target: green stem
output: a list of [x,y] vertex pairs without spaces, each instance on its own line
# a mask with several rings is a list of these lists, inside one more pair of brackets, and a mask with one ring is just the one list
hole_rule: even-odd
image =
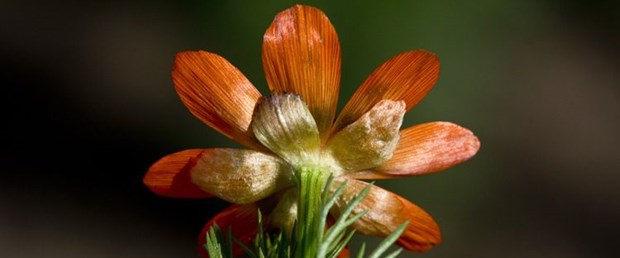
[[321,217],[320,217],[322,201],[322,192],[331,174],[318,167],[302,167],[296,174],[299,193],[297,227],[295,233],[295,239],[298,244],[295,249],[295,257],[299,258],[316,257],[319,244],[319,236],[324,228],[319,228]]

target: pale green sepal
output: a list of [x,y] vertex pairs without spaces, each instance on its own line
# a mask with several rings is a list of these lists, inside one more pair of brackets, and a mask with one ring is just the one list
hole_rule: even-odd
[[270,223],[278,228],[283,229],[290,238],[293,230],[297,216],[298,204],[297,206],[298,196],[297,189],[291,188],[285,192],[272,212],[270,216]]
[[340,165],[346,171],[357,171],[376,167],[382,164],[391,158],[399,140],[399,131],[405,112],[405,101],[400,101],[383,100],[378,103],[369,111],[363,115],[356,121],[343,129],[339,132],[328,142],[327,149],[330,154]]
[[255,151],[238,149],[207,149],[197,161],[195,165],[191,169],[191,174],[192,182],[203,190],[227,201],[240,204],[252,203],[267,197],[276,192],[290,186],[294,185],[294,176],[291,167],[281,159]]
[[297,94],[276,94],[263,98],[257,105],[254,111],[251,127],[257,139],[266,147],[287,161],[296,168],[298,168],[306,164],[318,164],[320,149],[320,141],[318,129],[315,121],[307,106]]

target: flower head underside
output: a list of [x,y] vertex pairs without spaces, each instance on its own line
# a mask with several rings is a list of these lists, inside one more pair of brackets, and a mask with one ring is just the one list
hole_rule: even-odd
[[[369,184],[359,179],[383,179],[422,175],[443,170],[471,158],[479,148],[479,141],[469,130],[449,122],[431,122],[400,129],[404,114],[411,109],[432,89],[439,76],[439,61],[435,55],[423,50],[408,51],[397,55],[376,68],[357,90],[336,118],[336,109],[340,85],[340,44],[336,33],[328,18],[318,8],[296,5],[279,13],[265,33],[262,51],[263,66],[271,95],[263,97],[239,70],[219,55],[203,51],[188,51],[177,54],[172,74],[176,89],[182,101],[195,116],[219,132],[250,149],[215,148],[186,150],[168,155],[151,166],[143,181],[155,193],[169,197],[198,198],[218,197],[236,204],[206,224],[218,223],[222,228],[233,223],[233,218],[243,218],[262,205],[273,212],[272,221],[275,226],[288,227],[296,204],[294,200],[295,173],[309,169],[334,176],[334,182],[346,182],[344,193],[332,213],[336,217],[348,201]],[[441,241],[439,228],[430,215],[404,198],[376,186],[370,186],[369,194],[358,206],[368,212],[352,226],[360,233],[378,236],[386,236],[405,221],[410,221],[405,232],[396,243],[411,251],[426,251]]]

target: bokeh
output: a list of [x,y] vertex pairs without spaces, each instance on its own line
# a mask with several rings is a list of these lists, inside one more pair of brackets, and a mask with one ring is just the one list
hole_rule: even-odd
[[[482,149],[474,158],[447,171],[426,176],[377,182],[382,186],[406,197],[432,214],[442,228],[444,242],[425,254],[406,253],[399,257],[614,257],[620,229],[620,126],[619,29],[620,5],[618,1],[554,0],[488,0],[466,1],[421,0],[417,1],[302,1],[325,11],[338,32],[342,48],[342,88],[340,108],[374,68],[397,53],[413,49],[426,49],[439,55],[442,73],[435,89],[405,117],[404,127],[427,121],[451,121],[470,129],[481,139]],[[261,64],[262,35],[276,13],[296,3],[289,1],[0,1],[1,148],[0,211],[0,257],[196,257],[196,236],[205,222],[228,204],[219,200],[177,200],[154,196],[140,182],[147,168],[160,157],[182,149],[238,146],[194,118],[180,102],[171,82],[170,72],[175,52],[203,49],[222,55],[239,68],[264,93],[268,93]],[[352,247],[354,254],[361,241],[376,243],[375,238],[357,237]]]

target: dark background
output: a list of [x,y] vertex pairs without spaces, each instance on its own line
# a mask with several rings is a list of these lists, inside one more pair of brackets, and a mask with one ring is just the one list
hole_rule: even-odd
[[[619,6],[617,1],[556,0],[536,1],[304,1],[325,10],[339,34],[343,54],[341,107],[367,75],[387,58],[406,50],[423,48],[438,54],[442,63],[440,80],[428,97],[405,117],[404,127],[427,121],[452,121],[473,130],[483,143],[480,152],[471,160],[445,172],[428,176],[378,182],[384,187],[405,196],[431,213],[443,229],[444,243],[420,257],[612,257],[619,239],[620,223],[620,147]],[[267,93],[260,58],[262,35],[276,13],[295,3],[287,1],[0,1],[0,58],[1,98],[0,257],[196,257],[195,242],[203,223],[228,204],[218,200],[176,200],[154,196],[142,184],[141,179],[150,164],[166,154],[188,148],[237,146],[193,117],[178,100],[169,75],[176,51],[203,49],[218,53],[237,66],[262,92]],[[400,257],[415,257],[409,253]]]

